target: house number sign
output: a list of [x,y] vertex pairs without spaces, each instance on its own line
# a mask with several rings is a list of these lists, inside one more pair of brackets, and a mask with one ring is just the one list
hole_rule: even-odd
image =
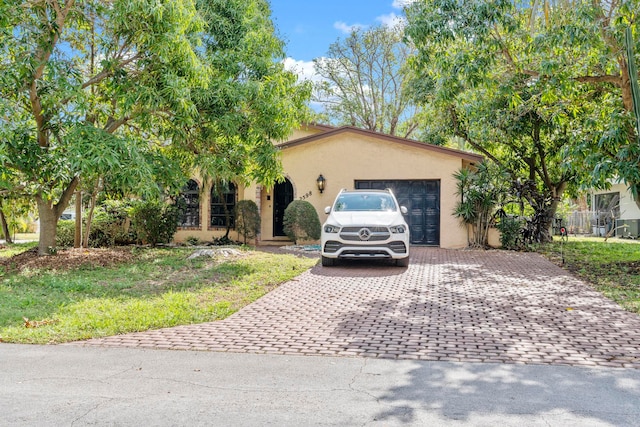
[[299,198],[299,200],[305,200],[309,198],[312,194],[312,192],[311,190],[309,191],[305,194],[301,195]]

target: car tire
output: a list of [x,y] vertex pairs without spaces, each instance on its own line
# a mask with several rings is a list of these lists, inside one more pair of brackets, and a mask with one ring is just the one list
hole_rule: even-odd
[[326,267],[330,267],[335,265],[335,261],[337,261],[333,258],[329,258],[324,256],[323,255],[321,259],[322,265],[322,266]]
[[407,258],[397,259],[396,261],[396,265],[399,267],[408,267],[409,265],[409,257],[405,257]]

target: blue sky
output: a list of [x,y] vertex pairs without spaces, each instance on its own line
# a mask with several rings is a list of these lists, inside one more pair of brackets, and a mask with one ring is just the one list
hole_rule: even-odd
[[395,19],[403,15],[402,6],[408,0],[269,0],[272,8],[272,18],[281,38],[286,42],[286,51],[288,58],[285,64],[288,68],[294,67],[298,72],[308,77],[313,73],[312,60],[325,55],[330,45],[339,38],[345,38],[354,26],[366,27],[374,25],[384,24],[388,25]]

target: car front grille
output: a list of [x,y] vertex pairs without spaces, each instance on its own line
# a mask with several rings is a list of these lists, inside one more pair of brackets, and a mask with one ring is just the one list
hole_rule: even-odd
[[[384,227],[371,227],[362,226],[358,227],[345,227],[341,229],[340,234],[340,239],[347,241],[384,241],[389,239],[391,235],[388,228]],[[364,231],[366,231],[367,238],[362,237]]]
[[355,227],[351,226],[349,227],[343,227],[341,231],[344,232],[354,233],[358,233],[362,228],[367,228],[372,232],[376,233],[389,232],[388,228],[384,227],[375,227],[361,226],[357,226]]

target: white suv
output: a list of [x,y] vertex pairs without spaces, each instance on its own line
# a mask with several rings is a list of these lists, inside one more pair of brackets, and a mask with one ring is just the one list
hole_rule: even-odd
[[408,212],[404,206],[400,207],[391,190],[341,190],[336,199],[333,206],[325,208],[325,213],[330,214],[322,228],[321,243],[322,266],[333,266],[337,259],[370,259],[383,258],[396,260],[396,265],[406,267],[409,263],[409,227],[402,216]]

